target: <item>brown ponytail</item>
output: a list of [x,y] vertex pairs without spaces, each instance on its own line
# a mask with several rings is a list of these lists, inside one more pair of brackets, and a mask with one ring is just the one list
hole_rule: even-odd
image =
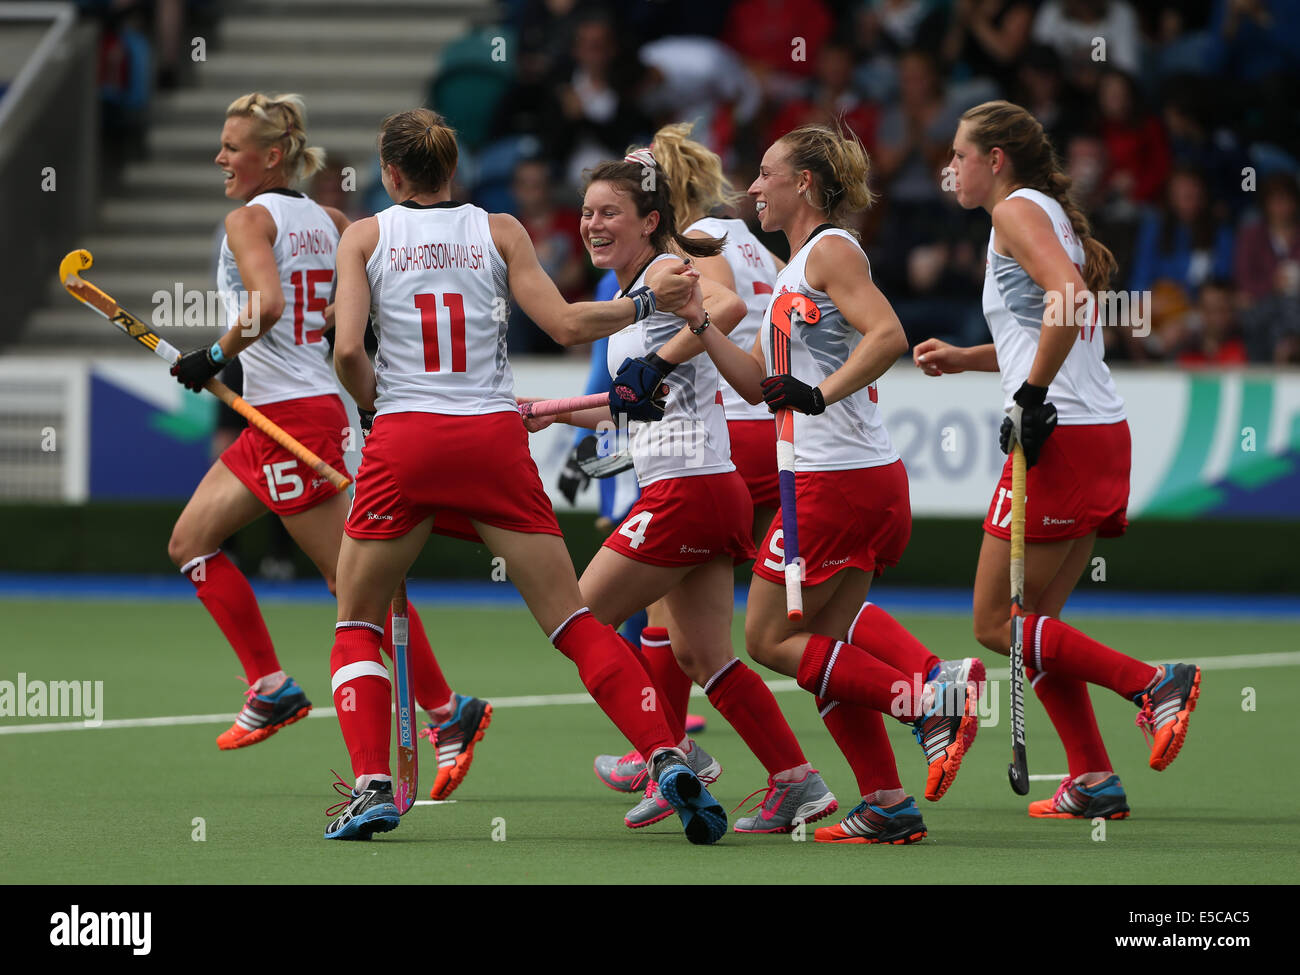
[[380,144],[380,160],[385,165],[394,164],[418,191],[435,193],[441,191],[454,174],[458,159],[458,150],[454,132],[440,115],[426,108],[421,108],[392,115],[385,119],[381,127]]
[[1096,292],[1105,289],[1118,267],[1113,253],[1092,235],[1090,221],[1074,200],[1070,191],[1072,180],[1065,172],[1041,124],[1024,108],[1005,101],[991,101],[971,108],[961,116],[961,121],[968,123],[967,135],[984,154],[999,147],[1011,162],[1015,180],[1024,186],[1045,193],[1060,204],[1085,253],[1084,279],[1089,290]]

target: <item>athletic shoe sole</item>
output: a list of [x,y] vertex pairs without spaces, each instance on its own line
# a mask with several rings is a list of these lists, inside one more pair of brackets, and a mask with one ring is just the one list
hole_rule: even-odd
[[1168,745],[1159,757],[1153,757],[1149,763],[1151,768],[1157,771],[1162,771],[1169,766],[1179,753],[1187,735],[1190,713],[1195,710],[1198,701],[1201,679],[1201,669],[1196,667],[1192,686],[1185,709],[1178,712],[1174,721],[1174,732]]
[[306,717],[312,709],[311,705],[307,704],[281,722],[255,730],[232,744],[222,744],[218,739],[218,746],[220,750],[233,750],[249,746],[263,741],[281,729]]
[[456,757],[455,764],[451,767],[449,779],[444,783],[440,783],[437,778],[429,796],[434,800],[444,800],[454,792],[464,780],[472,765],[474,746],[483,739],[485,730],[490,726],[493,712],[492,706],[489,702],[485,707],[476,732],[465,751]]
[[663,796],[680,815],[687,838],[692,844],[707,845],[715,843],[725,835],[727,828],[726,814],[690,768],[681,764],[671,766],[660,774],[658,782]]
[[927,830],[922,827],[907,835],[892,839],[884,838],[870,838],[862,836],[837,836],[831,835],[831,828],[818,829],[814,835],[815,842],[820,842],[844,844],[858,844],[909,845],[925,838],[928,834]]
[[372,810],[369,818],[357,817],[341,830],[334,834],[326,833],[323,838],[327,839],[367,841],[376,833],[392,831],[400,824],[400,815],[394,806],[391,813],[383,809]]

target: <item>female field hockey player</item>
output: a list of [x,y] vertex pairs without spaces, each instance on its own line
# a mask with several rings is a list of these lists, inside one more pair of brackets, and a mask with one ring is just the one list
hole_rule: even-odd
[[[802,621],[788,620],[783,569],[783,518],[778,510],[756,562],[747,604],[746,643],[757,662],[794,678],[816,697],[818,709],[856,776],[863,799],[840,824],[816,830],[816,841],[909,843],[925,837],[926,829],[916,804],[900,784],[881,711],[911,723],[928,763],[926,798],[937,801],[951,784],[976,733],[975,683],[984,676],[976,660],[942,662],[879,607],[864,602],[874,574],[897,562],[911,533],[907,475],[877,412],[875,381],[907,348],[897,315],[872,281],[868,262],[854,235],[838,226],[846,215],[869,206],[868,160],[859,142],[821,126],[805,126],[782,137],[764,154],[759,175],[750,188],[763,230],[782,230],[790,242],[791,258],[776,278],[776,291],[751,352],[746,352],[696,319],[686,318],[728,381],[748,402],[795,410],[794,446],[799,530],[805,567]],[[772,374],[771,320],[783,311],[789,292],[807,297],[820,313],[816,321],[792,323],[788,373]]]
[[[752,347],[782,262],[756,239],[742,220],[711,216],[714,211],[731,206],[737,198],[723,172],[721,158],[691,137],[691,123],[677,123],[663,127],[655,134],[651,149],[682,232],[686,238],[726,240],[720,254],[696,257],[695,265],[702,277],[714,281],[738,295],[745,304],[745,316],[728,337],[743,349]],[[749,404],[719,376],[732,462],[747,486],[754,512],[751,534],[756,544],[763,540],[779,503],[774,424],[766,404]],[[686,711],[692,681],[677,664],[667,627],[650,627],[642,636],[642,653],[656,684],[677,714]],[[771,779],[756,823],[738,822],[736,829],[761,827],[764,832],[787,830],[796,817],[810,822],[809,814],[829,812],[824,805],[819,810],[815,795],[812,806],[801,810],[800,790],[792,790],[787,775]],[[594,765],[599,778],[612,788],[630,792],[637,781],[644,785],[644,761],[636,752],[621,756],[599,755]]]
[[[619,300],[568,304],[542,269],[530,240],[519,220],[449,199],[458,153],[454,134],[436,114],[423,108],[388,117],[379,136],[382,180],[395,205],[348,228],[339,243],[335,363],[341,380],[361,408],[378,412],[364,454],[339,559],[339,614],[331,660],[335,698],[356,781],[342,813],[324,832],[329,839],[363,839],[398,826],[389,761],[391,725],[389,679],[380,657],[380,641],[390,597],[432,531],[482,541],[500,557],[543,632],[573,662],[586,689],[635,747],[650,758],[653,778],[682,818],[688,840],[713,843],[726,831],[726,816],[690,768],[661,710],[643,710],[644,675],[630,647],[586,608],[555,518],[531,457],[516,404],[505,342],[509,298],[561,345],[592,341],[665,308],[678,308],[695,290],[695,274],[682,261],[665,262],[646,286]],[[379,345],[374,368],[363,350],[366,318],[373,308]]]
[[[717,369],[684,326],[687,314],[701,320],[716,314],[720,331],[729,332],[747,314],[744,301],[715,282],[701,278],[702,293],[678,312],[659,312],[610,336],[608,354],[615,387],[630,387],[643,402],[667,385],[665,405],[659,422],[630,424],[630,449],[642,494],[620,526],[610,534],[581,577],[580,588],[597,619],[616,624],[652,603],[660,605],[678,667],[708,694],[708,698],[766,767],[770,792],[782,798],[734,825],[737,832],[781,832],[791,830],[798,815],[811,822],[837,809],[836,800],[804,755],[767,685],[734,654],[730,637],[734,602],[734,564],[754,557],[750,492],[732,462]],[[668,178],[650,149],[639,149],[620,161],[601,164],[588,173],[580,230],[596,267],[613,269],[624,292],[638,288],[654,265],[675,261],[674,252],[702,259],[719,255],[726,241],[708,236],[690,238],[681,234],[667,186]],[[672,701],[647,667],[660,706],[696,773],[713,782],[722,767],[684,732],[684,697]],[[637,829],[659,821],[673,812],[653,780],[648,781],[643,798],[625,817],[626,826]],[[609,408],[562,416],[560,420],[590,427],[611,418]]]
[[[347,220],[337,209],[321,207],[291,186],[323,166],[324,151],[307,145],[304,105],[298,96],[251,93],[229,105],[215,162],[225,174],[225,196],[246,202],[227,216],[217,275],[231,329],[210,348],[186,353],[171,370],[181,383],[196,391],[237,355],[244,371],[244,399],[337,469],[344,469],[342,445],[349,424],[328,358],[325,311],[333,284],[335,248]],[[281,516],[288,531],[319,569],[332,593],[348,499],[259,431],[249,428],[213,464],[179,517],[169,543],[169,555],[190,580],[241,661],[249,687],[246,702],[233,726],[216,739],[220,749],[246,748],[305,716],[312,708],[301,688],[281,667],[251,587],[239,569],[219,549],[221,541],[270,510]],[[492,706],[475,698],[452,694],[434,658],[417,613],[411,612],[412,669],[419,701],[428,712],[443,752],[433,797],[446,797],[468,772],[473,745],[489,722]],[[391,633],[386,632],[384,648],[391,652]]]
[[[1006,451],[1011,433],[1023,445],[1026,459],[1025,670],[1065,747],[1070,771],[1053,797],[1030,803],[1030,816],[1056,818],[1125,818],[1130,810],[1099,733],[1086,684],[1108,687],[1139,706],[1138,725],[1154,734],[1149,766],[1162,771],[1180,752],[1199,693],[1200,668],[1183,663],[1153,667],[1102,645],[1057,618],[1089,561],[1096,536],[1113,537],[1125,531],[1131,448],[1124,406],[1103,360],[1103,346],[1092,297],[1116,271],[1109,249],[1091,236],[1088,220],[1071,198],[1070,185],[1039,122],[1021,107],[999,100],[976,106],[963,115],[952,144],[956,199],[964,208],[982,207],[993,216],[982,304],[994,343],[961,349],[932,338],[915,346],[914,361],[929,376],[972,370],[1000,372],[1009,417],[1003,421],[1002,444]],[[997,653],[1009,653],[1009,545],[1011,461],[1009,456],[988,511],[974,589],[974,633],[979,642]]]

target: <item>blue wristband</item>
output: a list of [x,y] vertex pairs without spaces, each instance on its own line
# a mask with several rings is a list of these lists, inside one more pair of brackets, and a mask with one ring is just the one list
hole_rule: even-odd
[[227,360],[218,342],[214,342],[207,353],[214,363],[219,364],[224,364]]
[[634,301],[635,309],[634,321],[641,321],[656,311],[657,304],[653,291],[647,287],[643,286],[625,295]]

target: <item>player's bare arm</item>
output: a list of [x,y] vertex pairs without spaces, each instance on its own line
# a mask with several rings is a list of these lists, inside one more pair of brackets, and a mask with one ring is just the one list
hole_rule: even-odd
[[235,259],[245,291],[255,297],[241,312],[238,327],[231,327],[219,341],[226,360],[236,356],[259,338],[277,322],[283,312],[285,304],[273,248],[276,232],[275,221],[265,208],[257,205],[240,207],[228,214],[225,221],[228,244]]
[[827,406],[846,397],[877,380],[898,358],[907,352],[906,336],[893,308],[871,279],[867,262],[860,250],[842,238],[828,236],[817,242],[807,261],[805,275],[810,286],[827,294],[852,327],[862,334],[863,339],[848,357],[844,365],[817,385]]
[[[634,320],[635,306],[631,298],[612,301],[567,303],[541,266],[531,241],[521,223],[513,216],[506,214],[492,214],[489,219],[493,241],[507,263],[510,291],[522,310],[557,343],[566,346],[590,342],[617,332]],[[658,307],[669,311],[677,309],[689,296],[696,273],[686,263],[674,263],[673,271],[662,272],[652,280],[647,275],[647,285],[654,291]]]
[[[1047,296],[1048,313],[1054,320],[1045,317],[1034,362],[1027,379],[1031,385],[1045,387],[1050,385],[1080,336],[1080,326],[1075,323],[1075,310],[1087,300],[1088,288],[1079,270],[1071,261],[1057,238],[1049,217],[1041,208],[1023,198],[1006,199],[993,208],[992,215],[997,249],[1018,262]],[[1064,307],[1064,297],[1071,288],[1074,296],[1073,305]],[[1056,296],[1054,314],[1052,296]]]
[[913,351],[913,363],[927,375],[934,376],[972,371],[998,372],[1000,369],[993,342],[973,347],[959,347],[935,338],[929,338],[917,344]]
[[349,226],[340,238],[336,259],[335,335],[334,366],[339,379],[361,409],[374,410],[376,383],[374,371],[365,350],[365,331],[371,300],[370,288],[364,266],[378,244],[379,228],[377,218],[369,217]]
[[[712,324],[706,331],[718,330],[724,338],[743,320],[747,311],[744,301],[725,285],[702,275],[699,281],[703,301],[693,301],[679,310],[690,327],[700,327],[707,313]],[[688,328],[683,328],[656,353],[664,360],[671,363],[682,363],[705,351],[705,344]]]
[[[333,222],[340,236],[351,222],[339,209],[331,207],[322,207]],[[328,334],[335,326],[333,299],[323,310],[325,325],[321,332]],[[337,286],[337,279],[334,283],[335,291]]]

